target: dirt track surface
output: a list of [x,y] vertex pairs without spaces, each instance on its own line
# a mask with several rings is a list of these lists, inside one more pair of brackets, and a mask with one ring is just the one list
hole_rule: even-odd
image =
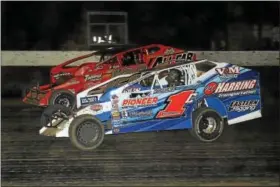
[[[28,108],[14,104],[6,104],[2,102],[1,120],[2,152],[2,186],[79,186],[153,186],[199,186],[203,185],[222,186],[279,186],[279,153],[280,147],[278,110],[265,112],[263,118],[232,126],[226,129],[224,135],[219,142],[209,144],[203,143],[198,143],[192,139],[186,131],[178,131],[146,133],[137,133],[122,135],[114,135],[106,136],[103,144],[95,152],[82,152],[73,147],[68,139],[57,139],[37,135],[40,128],[39,120],[41,111],[37,109]],[[268,108],[278,107],[275,105]]]

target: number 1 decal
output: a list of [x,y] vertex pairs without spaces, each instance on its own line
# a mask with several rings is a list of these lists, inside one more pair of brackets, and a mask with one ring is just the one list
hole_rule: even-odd
[[156,118],[162,118],[177,117],[182,116],[185,111],[184,104],[190,102],[191,98],[194,94],[194,91],[196,90],[188,90],[170,96],[167,101],[169,102],[165,108],[165,109],[162,110],[158,112]]

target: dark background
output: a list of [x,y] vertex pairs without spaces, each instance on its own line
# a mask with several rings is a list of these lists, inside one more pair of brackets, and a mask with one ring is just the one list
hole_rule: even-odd
[[[85,44],[85,13],[88,11],[123,11],[128,13],[129,43],[137,44],[160,43],[179,46],[196,50],[279,50],[279,36],[276,41],[272,38],[279,30],[279,2],[271,2],[267,1],[259,2],[157,2],[68,2],[2,2],[2,9],[1,13],[2,17],[2,50],[80,50],[84,50],[88,47]],[[258,26],[256,30],[257,34],[253,36],[253,30],[254,26]],[[221,46],[219,41],[223,41],[226,43]],[[271,31],[278,27],[278,31]],[[217,44],[212,47],[211,42]],[[72,45],[70,47],[69,40]]]
[[[80,186],[91,185],[106,186],[110,185],[131,186],[164,186],[192,185],[194,186],[211,185],[246,186],[249,182],[261,186],[279,186],[279,152],[280,148],[279,133],[279,67],[249,67],[259,72],[262,95],[262,118],[257,119],[227,127],[222,139],[212,144],[200,143],[192,140],[186,131],[174,131],[130,134],[114,136],[106,136],[103,144],[95,151],[86,153],[75,149],[67,139],[59,139],[39,135],[41,109],[23,104],[20,97],[24,96],[25,89],[48,80],[50,67],[1,67],[1,186]],[[134,44],[161,43],[185,48],[189,50],[279,50],[279,2],[121,2],[6,2],[1,2],[2,50],[89,50],[86,41],[86,34],[85,15],[87,11],[123,11],[128,13],[129,43]],[[12,96],[16,98],[7,98]]]
[[[160,43],[189,50],[279,50],[279,9],[280,5],[279,2],[190,2],[114,2],[107,1],[103,2],[27,2],[5,1],[1,2],[2,28],[1,36],[2,42],[1,44],[2,50],[73,50],[93,50],[87,44],[87,13],[94,11],[120,11],[127,12],[128,40],[129,44],[142,44]],[[2,88],[1,95],[5,97],[24,97],[26,89],[36,85],[38,81],[41,84],[47,84],[49,80],[49,74],[50,66],[44,67],[37,67],[7,66],[1,68]],[[262,70],[265,74],[270,74],[267,70]]]

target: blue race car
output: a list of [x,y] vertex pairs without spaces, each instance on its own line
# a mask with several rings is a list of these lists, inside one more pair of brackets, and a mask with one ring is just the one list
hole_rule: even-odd
[[140,132],[169,130],[188,129],[193,136],[199,140],[205,142],[212,142],[218,139],[223,132],[225,125],[230,125],[261,117],[261,103],[259,73],[253,70],[225,63],[216,62],[204,60],[188,63],[178,63],[170,65],[161,65],[153,69],[130,73],[119,74],[111,79],[98,85],[91,87],[77,95],[77,109],[73,111],[60,105],[49,106],[43,113],[41,120],[43,127],[40,131],[41,135],[60,137],[69,137],[74,146],[82,150],[92,150],[98,147],[103,141],[104,135],[134,132]]

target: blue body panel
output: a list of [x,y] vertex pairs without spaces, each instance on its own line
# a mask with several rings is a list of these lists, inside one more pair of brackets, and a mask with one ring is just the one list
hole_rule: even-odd
[[[197,84],[186,86],[180,86],[173,89],[175,90],[164,93],[149,94],[145,97],[155,97],[159,100],[155,104],[147,106],[130,107],[126,108],[123,105],[116,110],[119,115],[118,119],[113,119],[112,116],[113,110],[110,112],[105,112],[96,116],[100,121],[104,122],[111,121],[113,126],[113,133],[143,132],[150,131],[185,129],[192,128],[192,114],[199,107],[199,103],[203,101],[206,106],[214,110],[222,117],[228,120],[234,119],[239,117],[261,109],[259,73],[252,70],[241,67],[239,67],[239,72],[237,76],[232,76],[224,77],[217,72],[208,76]],[[194,90],[195,94],[192,98],[190,102],[184,104],[184,111],[183,115],[170,118],[163,118],[157,119],[156,117],[159,112],[165,109],[170,102],[168,99],[173,95],[189,90]],[[111,92],[120,89],[118,88],[113,88],[107,92],[100,98],[99,103],[111,101]],[[207,95],[205,90],[209,90],[208,84],[213,83],[213,85],[218,86],[214,92]],[[143,91],[150,91],[139,84],[134,84],[133,87]],[[219,93],[215,93],[222,84],[224,89]],[[238,67],[229,64],[223,68]],[[230,91],[231,87],[235,89],[235,91]],[[241,89],[247,87],[251,89]]]

